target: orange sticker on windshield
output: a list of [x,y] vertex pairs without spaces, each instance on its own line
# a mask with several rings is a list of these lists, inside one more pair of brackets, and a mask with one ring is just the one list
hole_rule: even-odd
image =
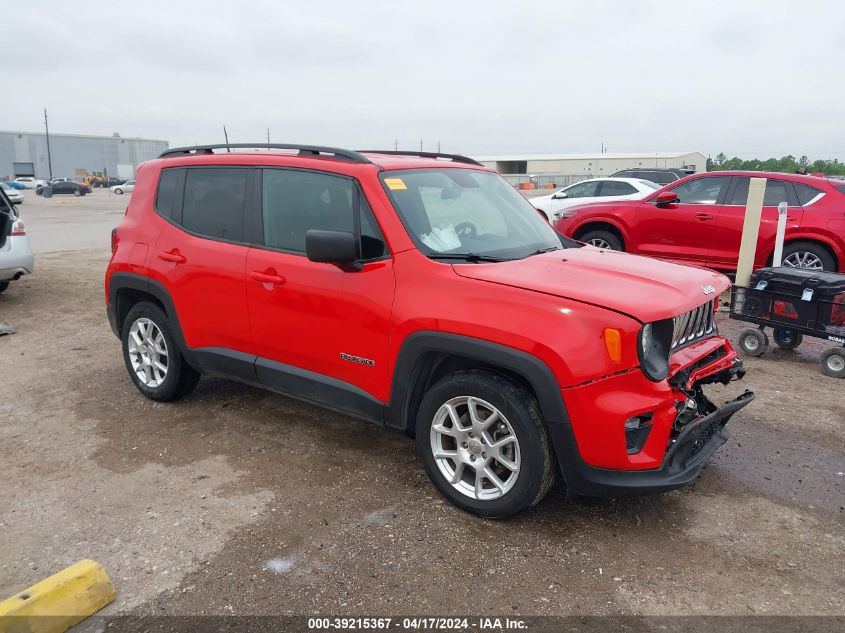
[[388,188],[392,190],[406,190],[407,186],[401,178],[385,178],[384,181]]

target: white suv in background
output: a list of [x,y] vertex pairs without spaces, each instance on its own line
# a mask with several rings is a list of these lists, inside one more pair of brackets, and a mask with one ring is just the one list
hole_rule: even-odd
[[600,202],[618,200],[635,200],[642,199],[662,186],[646,180],[630,178],[604,177],[586,180],[555,191],[551,195],[531,198],[530,202],[540,211],[544,213],[547,219],[552,223],[560,218],[560,213],[568,207],[593,202]]

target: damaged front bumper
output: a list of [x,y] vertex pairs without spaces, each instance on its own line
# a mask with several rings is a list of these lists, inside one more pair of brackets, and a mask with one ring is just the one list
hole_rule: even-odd
[[706,397],[701,386],[717,382],[726,384],[743,376],[745,372],[729,342],[720,338],[712,338],[672,356],[672,372],[667,380],[657,384],[646,380],[639,371],[612,376],[592,384],[561,390],[571,419],[550,430],[560,468],[569,489],[576,494],[605,497],[666,491],[684,486],[695,479],[703,466],[728,437],[725,426],[734,414],[753,400],[753,394],[748,390],[736,398],[718,406]]

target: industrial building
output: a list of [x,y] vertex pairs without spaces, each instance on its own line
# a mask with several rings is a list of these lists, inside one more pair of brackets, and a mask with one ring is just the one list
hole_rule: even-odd
[[0,179],[12,179],[19,176],[30,176],[46,179],[51,176],[80,179],[88,175],[104,175],[131,178],[135,176],[135,168],[142,162],[156,157],[168,147],[168,141],[122,137],[117,134],[110,136],[99,136],[49,133],[49,159],[46,133],[36,133],[0,131]]
[[551,176],[578,177],[585,178],[589,177],[608,176],[622,169],[641,167],[676,168],[687,169],[701,172],[706,170],[706,157],[700,152],[643,152],[639,153],[554,154],[536,154],[489,156],[474,156],[476,160],[504,175],[515,176],[537,176],[544,180]]

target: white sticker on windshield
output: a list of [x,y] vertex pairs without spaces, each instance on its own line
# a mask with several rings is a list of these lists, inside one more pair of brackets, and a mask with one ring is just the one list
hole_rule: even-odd
[[453,250],[461,246],[460,240],[455,230],[452,224],[442,228],[434,227],[430,233],[422,235],[420,238],[426,246],[437,252],[445,252]]

